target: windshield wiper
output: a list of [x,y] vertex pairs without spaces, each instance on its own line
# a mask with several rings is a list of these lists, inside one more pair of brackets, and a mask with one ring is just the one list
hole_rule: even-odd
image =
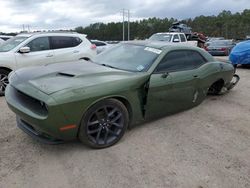
[[112,65],[104,64],[100,64],[103,66],[116,69],[120,69],[119,68],[111,66]]

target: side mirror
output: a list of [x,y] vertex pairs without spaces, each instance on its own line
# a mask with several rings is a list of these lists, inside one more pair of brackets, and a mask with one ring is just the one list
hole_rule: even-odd
[[180,40],[178,39],[174,39],[173,42],[180,42]]
[[26,47],[21,47],[19,50],[20,53],[29,53],[30,51],[30,47],[24,46]]

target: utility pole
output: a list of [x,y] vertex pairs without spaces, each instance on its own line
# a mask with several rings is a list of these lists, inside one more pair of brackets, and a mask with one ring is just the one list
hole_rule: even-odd
[[124,20],[125,14],[124,16],[125,12],[125,9],[122,9],[123,19],[123,42],[125,39],[125,25]]
[[130,39],[130,10],[128,10],[128,42]]
[[125,39],[125,15],[128,19],[127,21],[128,23],[128,40],[130,40],[130,10],[122,8],[124,9],[122,9],[123,23],[123,42]]

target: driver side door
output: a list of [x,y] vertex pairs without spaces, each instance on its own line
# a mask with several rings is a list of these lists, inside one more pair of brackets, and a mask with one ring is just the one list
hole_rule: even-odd
[[17,64],[17,68],[20,68],[30,66],[36,66],[50,64],[54,62],[54,53],[52,49],[50,49],[50,42],[49,37],[39,37],[34,39],[24,46],[26,46],[30,48],[30,52],[26,53],[24,53],[16,52],[15,56]]
[[192,60],[190,61],[187,50],[176,50],[168,53],[162,60],[158,65],[154,72],[151,76],[149,86],[146,108],[146,119],[151,119],[174,113],[187,109],[195,105],[197,101],[198,93],[197,95],[198,88],[199,70]]

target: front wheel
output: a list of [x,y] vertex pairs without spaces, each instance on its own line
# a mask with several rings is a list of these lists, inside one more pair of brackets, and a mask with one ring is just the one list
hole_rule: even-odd
[[5,90],[9,82],[8,80],[8,76],[9,72],[5,70],[0,70],[0,96],[4,96],[5,92]]
[[95,104],[87,111],[82,120],[78,136],[81,142],[93,148],[105,148],[111,146],[116,143],[121,139],[125,132],[128,126],[129,121],[129,117],[128,112],[125,106],[119,101],[115,99],[106,99]]

